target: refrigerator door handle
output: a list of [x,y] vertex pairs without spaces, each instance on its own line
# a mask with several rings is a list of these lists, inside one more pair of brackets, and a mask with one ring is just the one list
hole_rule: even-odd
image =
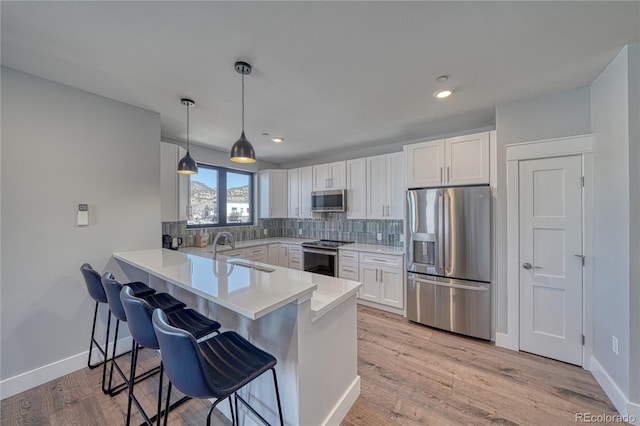
[[444,224],[443,229],[444,244],[443,242],[444,250],[444,256],[446,259],[444,267],[445,271],[445,276],[451,272],[451,233],[452,233],[450,217],[450,198],[447,193],[447,190],[444,190],[444,204],[443,208],[444,212]]
[[444,226],[443,211],[444,199],[443,194],[441,189],[438,193],[438,203],[437,207],[438,215],[438,225],[437,245],[436,243],[437,251],[436,255],[437,257],[437,265],[438,271],[444,275],[443,271],[444,267]]

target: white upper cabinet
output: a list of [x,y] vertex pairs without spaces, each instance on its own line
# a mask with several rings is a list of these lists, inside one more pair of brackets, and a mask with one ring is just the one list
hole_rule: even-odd
[[334,190],[346,189],[346,160],[337,162],[322,164],[313,166],[313,191]]
[[260,206],[259,211],[259,218],[286,218],[288,207],[288,175],[287,170],[263,170],[259,172],[259,191],[260,197],[259,202]]
[[443,184],[445,155],[444,150],[445,145],[443,140],[436,140],[404,146],[407,183],[408,188],[439,186]]
[[490,166],[489,155],[489,132],[483,132],[485,133],[475,134],[445,139],[445,153],[446,179],[448,185],[463,185],[483,183],[489,183],[489,170]]
[[187,220],[187,211],[189,191],[189,176],[177,173],[177,165],[179,160],[186,154],[185,150],[177,145],[163,142],[161,144],[161,221],[166,222]]
[[366,218],[366,158],[359,158],[361,159],[349,160],[346,163],[347,202],[347,219],[362,219]]
[[288,172],[288,218],[298,218],[299,213],[300,209],[300,194],[299,173],[299,169],[289,169]]
[[311,199],[313,172],[312,166],[288,170],[288,180],[289,184],[288,193],[289,193],[288,214],[289,218],[312,218],[311,207]]
[[432,186],[482,184],[489,183],[489,132],[481,133],[425,142],[404,146],[404,150],[406,170],[406,184],[408,188],[433,187]]
[[404,215],[403,166],[403,153],[393,153],[389,154],[376,156],[366,158],[367,163],[366,172],[366,207],[366,216],[370,219],[402,219]]
[[404,175],[403,152],[396,152],[398,153],[386,154],[386,162],[387,202],[389,206],[387,210],[387,219],[404,219],[405,192],[404,189]]

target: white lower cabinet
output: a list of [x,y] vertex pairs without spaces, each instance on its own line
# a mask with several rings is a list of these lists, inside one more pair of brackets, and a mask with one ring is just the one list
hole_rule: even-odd
[[303,269],[303,265],[302,250],[300,246],[295,244],[277,243],[268,244],[268,253],[266,256],[266,262],[272,265],[284,267],[301,270]]
[[245,259],[258,262],[265,263],[269,260],[268,255],[268,246],[262,245],[263,246],[251,247],[245,249]]
[[359,262],[359,279],[363,285],[359,294],[360,299],[365,300],[400,309],[404,309],[403,274],[403,256],[384,255],[380,255],[369,253],[360,253]]
[[338,277],[341,278],[349,279],[351,280],[358,281],[359,275],[358,258],[358,252],[354,251],[340,250],[339,253],[338,266],[339,264]]
[[302,247],[299,245],[290,244],[289,247],[289,252],[288,267],[292,269],[303,270],[303,256]]
[[225,257],[234,258],[246,258],[246,253],[245,249],[230,249],[232,250],[227,250],[219,252],[218,251],[218,255],[227,256]]

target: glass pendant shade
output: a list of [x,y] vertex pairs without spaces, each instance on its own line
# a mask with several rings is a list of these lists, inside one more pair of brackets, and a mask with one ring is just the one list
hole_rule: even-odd
[[244,132],[242,132],[241,136],[234,144],[231,149],[230,153],[230,157],[231,161],[241,163],[256,163],[255,152],[251,144],[246,137]]
[[186,154],[182,159],[179,160],[178,165],[177,173],[190,175],[191,174],[197,174],[198,170],[197,165],[195,161],[191,156],[188,150]]

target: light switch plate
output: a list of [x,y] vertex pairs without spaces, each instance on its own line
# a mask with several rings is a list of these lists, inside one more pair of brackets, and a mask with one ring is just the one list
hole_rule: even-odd
[[377,241],[381,241],[382,239],[382,235],[381,233],[377,233]]

